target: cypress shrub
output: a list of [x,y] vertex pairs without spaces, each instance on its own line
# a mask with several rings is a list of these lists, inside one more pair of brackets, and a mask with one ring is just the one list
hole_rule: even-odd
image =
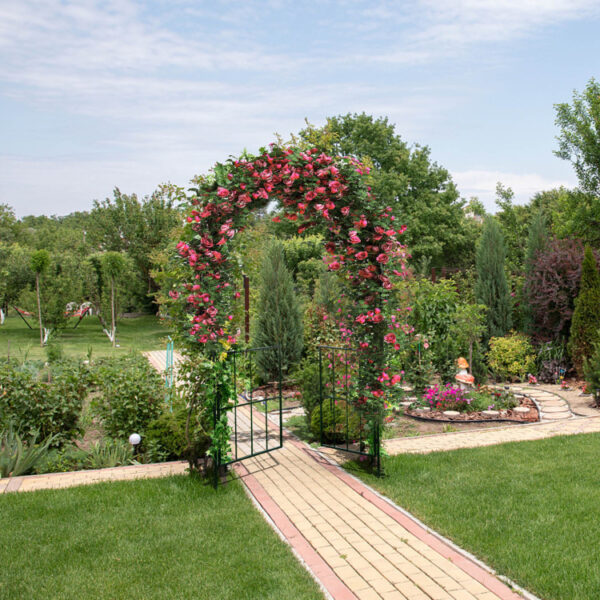
[[575,302],[575,307],[571,324],[570,337],[568,347],[573,364],[579,376],[583,376],[583,368],[585,359],[592,355],[594,344],[600,340],[600,277],[594,255],[590,247],[586,247],[582,264],[581,280],[579,294]]
[[[252,336],[253,346],[259,347],[280,345],[281,351],[282,370],[284,374],[289,373],[300,358],[303,347],[303,329],[301,308],[294,287],[292,277],[285,265],[283,247],[280,242],[275,242],[268,247],[261,267],[259,301],[256,316],[254,320]],[[257,353],[256,362],[260,378],[264,381],[276,379],[278,375],[277,349]]]
[[523,314],[524,328],[528,334],[533,333],[534,323],[533,310],[531,304],[531,291],[529,288],[528,283],[535,268],[535,262],[539,253],[546,248],[548,240],[547,223],[543,213],[540,209],[534,216],[530,225],[526,250],[525,265],[525,275],[526,275],[523,293]]
[[504,270],[505,258],[505,249],[503,237],[496,220],[492,217],[487,217],[484,223],[483,230],[478,245],[476,255],[476,266],[478,278],[475,289],[475,293],[478,303],[483,304],[488,308],[486,315],[486,332],[485,337],[486,341],[493,337],[503,337],[512,327],[510,295]]

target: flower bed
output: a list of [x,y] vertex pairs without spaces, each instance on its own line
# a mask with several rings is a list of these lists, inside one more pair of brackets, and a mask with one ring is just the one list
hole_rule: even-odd
[[[453,422],[457,421],[472,422],[499,421],[526,422],[536,422],[540,419],[537,406],[531,399],[525,396],[516,396],[507,389],[493,388],[485,386],[467,391],[449,384],[443,387],[435,386],[426,389],[421,400],[413,403],[405,409],[405,415],[419,419]],[[521,410],[526,407],[528,411]]]

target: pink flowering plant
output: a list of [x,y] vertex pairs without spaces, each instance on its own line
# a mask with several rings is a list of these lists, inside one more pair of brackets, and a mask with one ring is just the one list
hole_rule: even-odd
[[234,238],[245,227],[252,210],[266,207],[271,200],[278,200],[283,212],[273,220],[286,219],[297,224],[299,233],[319,225],[324,231],[325,262],[329,271],[338,271],[343,279],[348,296],[346,308],[337,318],[340,338],[345,345],[360,349],[364,363],[361,393],[355,400],[377,410],[382,409],[386,392],[400,383],[401,375],[383,367],[391,362],[385,357],[402,349],[398,339],[401,313],[392,308],[394,280],[406,276],[406,251],[399,239],[406,227],[396,222],[391,207],[371,194],[368,183],[369,169],[352,157],[330,157],[316,148],[309,149],[272,145],[254,157],[246,156],[216,165],[211,176],[199,179],[188,200],[185,222],[173,262],[165,304],[170,317],[191,349],[212,357],[222,356],[223,352],[238,342],[239,333],[233,326],[234,304],[239,294],[236,284],[237,260]]

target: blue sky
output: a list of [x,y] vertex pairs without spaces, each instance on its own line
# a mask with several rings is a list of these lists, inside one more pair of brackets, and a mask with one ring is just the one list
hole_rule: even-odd
[[91,208],[93,200],[110,196],[115,185],[127,193],[148,194],[166,180],[185,187],[194,174],[206,172],[215,162],[271,142],[276,131],[285,138],[302,128],[305,118],[320,126],[328,115],[362,112],[388,117],[406,142],[430,146],[433,159],[449,170],[465,199],[477,194],[491,210],[497,180],[515,189],[518,201],[525,202],[534,192],[560,185],[577,185],[571,166],[551,154],[556,147],[553,103],[570,101],[574,89],[582,91],[590,77],[600,78],[600,2],[596,0],[467,0],[395,2],[350,0],[168,1],[145,2],[0,0],[0,202],[12,205],[17,214],[62,214]]

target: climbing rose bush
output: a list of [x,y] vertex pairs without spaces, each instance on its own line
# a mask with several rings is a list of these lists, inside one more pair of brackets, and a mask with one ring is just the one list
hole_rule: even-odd
[[401,326],[398,314],[391,305],[393,280],[404,277],[406,252],[399,239],[406,227],[396,222],[391,208],[373,196],[367,184],[368,169],[352,157],[333,158],[316,149],[304,151],[297,148],[273,145],[256,157],[239,159],[216,165],[213,177],[203,179],[190,197],[183,236],[177,245],[180,276],[169,292],[171,313],[188,339],[200,345],[205,353],[216,355],[238,341],[238,333],[232,329],[233,304],[240,293],[234,289],[236,264],[232,240],[244,227],[251,210],[264,207],[275,198],[283,208],[283,218],[297,223],[299,234],[315,225],[325,225],[326,264],[330,271],[339,271],[346,281],[348,292],[347,310],[336,319],[343,343],[363,349],[368,372],[361,402],[382,404],[383,388],[400,382],[400,378],[383,370],[386,354],[400,349],[395,330]]

